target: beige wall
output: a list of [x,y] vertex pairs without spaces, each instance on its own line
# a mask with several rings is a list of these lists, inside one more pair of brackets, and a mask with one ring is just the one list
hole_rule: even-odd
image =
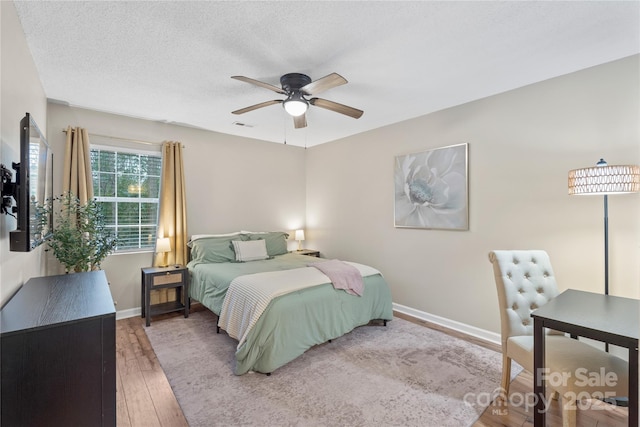
[[[69,126],[79,126],[87,128],[91,134],[109,136],[160,143],[165,140],[181,141],[185,146],[184,155],[186,187],[188,204],[187,209],[189,234],[218,233],[245,229],[290,231],[304,225],[305,213],[305,150],[297,147],[265,142],[196,129],[76,108],[54,103],[48,103],[48,139],[55,152],[54,171],[57,177],[63,166],[65,135],[62,130]],[[150,266],[152,262],[152,253],[111,254],[102,265],[111,284],[111,290],[119,311],[140,307],[140,268]],[[90,141],[95,144],[122,144],[122,141],[90,136]],[[53,193],[61,193],[61,180],[56,178]],[[159,144],[155,148],[134,143],[134,148],[159,150]],[[51,266],[56,264],[56,260],[50,260]],[[292,240],[291,247],[296,247]]]
[[[1,33],[0,84],[1,89],[0,110],[0,162],[11,170],[11,162],[20,162],[20,121],[27,111],[31,114],[43,133],[47,130],[46,98],[19,22],[13,2],[3,1],[0,4]],[[0,305],[4,304],[28,278],[42,276],[46,270],[45,259],[42,246],[31,252],[23,253],[9,251],[9,232],[15,230],[17,225],[16,220],[8,215],[1,215],[0,220]]]
[[[381,270],[391,285],[394,303],[493,332],[499,332],[499,319],[493,275],[487,255],[491,249],[544,249],[549,251],[561,289],[571,288],[603,292],[603,198],[598,196],[567,196],[567,172],[571,169],[592,166],[602,156],[611,164],[640,163],[639,55],[629,58],[578,72],[309,149],[307,155],[307,243],[327,256],[372,264]],[[469,144],[470,230],[462,232],[393,228],[394,191],[393,184],[394,156],[465,142]],[[639,298],[640,294],[640,194],[609,196],[610,294]]]

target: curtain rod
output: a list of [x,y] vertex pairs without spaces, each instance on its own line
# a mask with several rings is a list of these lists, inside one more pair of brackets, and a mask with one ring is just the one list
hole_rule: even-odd
[[[138,140],[131,139],[127,138],[117,137],[106,135],[97,134],[93,133],[89,133],[89,136],[93,136],[98,137],[105,138],[130,142],[147,145],[159,146],[163,144],[162,142],[153,142]],[[63,129],[62,131],[63,133],[67,133],[67,129]],[[71,132],[76,131],[72,127]]]

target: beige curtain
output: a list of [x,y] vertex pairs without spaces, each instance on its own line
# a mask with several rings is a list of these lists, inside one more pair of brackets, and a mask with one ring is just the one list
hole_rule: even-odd
[[68,126],[66,132],[66,144],[63,173],[63,192],[71,192],[80,200],[81,204],[85,204],[94,197],[90,156],[89,136],[87,130],[79,127],[73,128]]
[[[186,203],[182,144],[178,142],[164,142],[162,149],[162,163],[160,197],[157,238],[166,237],[170,239],[171,252],[156,254],[153,264],[155,266],[178,264],[186,265],[187,261],[187,242]],[[155,304],[176,300],[175,289],[160,289],[151,295],[151,303]]]
[[[162,164],[160,198],[157,238],[167,237],[170,239],[171,249],[166,258],[168,264],[180,264],[185,265],[187,261],[187,241],[188,237],[186,211],[186,200],[182,144],[178,142],[164,142],[162,149]],[[164,265],[164,254],[156,254],[154,261],[154,266]]]

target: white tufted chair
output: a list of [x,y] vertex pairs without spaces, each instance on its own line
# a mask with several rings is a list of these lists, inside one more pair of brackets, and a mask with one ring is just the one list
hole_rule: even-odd
[[[496,250],[489,253],[489,259],[493,265],[499,303],[501,322],[501,335],[503,359],[502,386],[506,397],[508,394],[511,371],[511,361],[514,360],[529,372],[533,372],[533,320],[530,313],[558,295],[558,288],[548,254],[542,250]],[[578,340],[570,338],[556,331],[547,331],[545,363],[550,372],[560,372],[570,374],[569,382],[554,388],[563,398],[563,426],[576,426],[575,396],[585,392],[592,396],[597,392],[614,392],[616,396],[626,396],[628,392],[628,362]],[[576,368],[586,368],[588,372],[600,372],[601,366],[607,372],[615,372],[618,377],[616,386],[602,386],[584,385],[580,381],[576,382],[575,373]]]

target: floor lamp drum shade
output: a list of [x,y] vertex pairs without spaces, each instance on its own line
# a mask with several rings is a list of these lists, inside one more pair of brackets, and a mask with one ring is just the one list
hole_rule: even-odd
[[602,158],[596,166],[569,171],[568,182],[569,195],[597,195],[616,194],[640,192],[640,166],[636,165],[617,165],[609,166]]

